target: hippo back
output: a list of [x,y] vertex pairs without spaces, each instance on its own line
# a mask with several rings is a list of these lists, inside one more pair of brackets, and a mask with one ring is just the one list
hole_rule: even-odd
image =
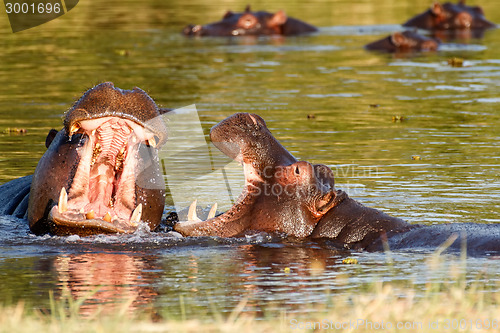
[[22,177],[8,182],[0,186],[0,215],[11,215],[15,216],[19,218],[27,218],[27,211],[29,198],[30,186],[31,188],[32,175]]

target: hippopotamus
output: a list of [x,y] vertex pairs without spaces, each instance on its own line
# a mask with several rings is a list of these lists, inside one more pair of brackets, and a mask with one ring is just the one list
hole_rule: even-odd
[[216,22],[205,25],[189,25],[184,28],[183,34],[189,36],[249,36],[272,35],[278,35],[289,36],[302,34],[316,32],[317,28],[300,20],[290,17],[282,10],[278,11],[275,14],[263,11],[252,12],[248,5],[243,13],[234,13],[228,10],[221,21]]
[[428,10],[412,18],[403,24],[404,27],[412,27],[435,31],[440,31],[459,32],[465,30],[472,30],[474,33],[474,37],[481,37],[484,30],[497,27],[496,25],[485,18],[482,8],[478,6],[473,7],[465,5],[465,0],[460,0],[456,5],[448,2],[442,5],[438,2],[434,2]]
[[157,154],[158,149],[167,141],[166,128],[161,116],[161,111],[147,93],[140,89],[124,90],[114,87],[113,83],[107,82],[91,88],[65,113],[63,127],[60,131],[50,130],[46,140],[46,151],[40,160],[33,175],[11,181],[0,187],[2,213],[28,218],[30,231],[37,234],[67,235],[71,234],[86,235],[102,233],[130,233],[135,231],[141,221],[147,223],[152,231],[159,225],[165,204],[165,185]]
[[424,36],[412,31],[405,31],[403,32],[396,32],[386,37],[371,43],[365,45],[365,49],[372,51],[380,51],[394,53],[430,51],[436,51],[440,43],[439,39]]
[[[391,216],[379,210],[365,206],[350,197],[342,190],[336,189],[333,172],[328,166],[320,164],[312,164],[306,161],[299,161],[275,139],[260,116],[247,113],[237,113],[225,119],[211,129],[210,136],[212,143],[226,155],[243,164],[245,183],[244,189],[237,201],[228,211],[204,221],[197,219],[179,222],[174,225],[174,230],[185,236],[204,236],[237,237],[259,232],[278,233],[291,237],[325,240],[341,248],[350,249],[381,250],[386,242],[393,248],[437,247],[454,234],[467,233],[469,251],[500,252],[500,225],[466,224],[450,224],[431,226],[408,223],[402,219]],[[456,241],[454,247],[460,247],[460,242]]]

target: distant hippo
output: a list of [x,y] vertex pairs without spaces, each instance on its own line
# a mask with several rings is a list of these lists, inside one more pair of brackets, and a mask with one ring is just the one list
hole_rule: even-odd
[[[336,189],[332,170],[326,166],[297,160],[274,138],[261,117],[255,114],[237,113],[225,119],[211,129],[210,136],[214,145],[226,155],[243,164],[245,187],[237,202],[226,212],[218,216],[202,221],[198,219],[175,224],[174,229],[186,236],[207,236],[236,237],[257,232],[275,232],[299,238],[322,239],[342,248],[376,250],[382,249],[385,241],[393,248],[435,248],[455,234],[466,235],[469,254],[500,253],[500,225],[491,225],[470,223],[429,226],[410,224],[399,218],[393,217],[378,210],[364,206],[351,198],[344,191]],[[461,242],[457,241],[452,246],[459,249]]]
[[230,10],[224,15],[222,20],[217,22],[205,25],[189,25],[183,29],[184,35],[191,36],[249,36],[272,35],[278,35],[289,36],[302,34],[316,32],[317,28],[309,24],[294,18],[288,17],[285,12],[281,10],[273,14],[265,11],[252,12],[248,5],[243,13],[234,13]]
[[438,2],[434,2],[432,6],[425,12],[414,17],[402,25],[405,27],[412,27],[430,30],[449,30],[472,29],[482,30],[496,27],[496,25],[485,18],[482,8],[477,6],[473,7],[465,5],[465,0],[461,0],[457,4],[447,3],[442,5]]
[[104,233],[130,233],[135,231],[141,221],[146,222],[153,231],[160,223],[165,201],[165,186],[156,151],[167,141],[166,128],[161,116],[161,111],[150,97],[141,89],[121,90],[109,82],[100,84],[87,91],[65,114],[63,130],[50,130],[46,140],[47,150],[40,160],[33,176],[22,177],[0,186],[0,213],[27,218],[32,232],[39,234],[67,235],[71,234],[86,235]]
[[436,51],[440,43],[439,39],[424,36],[412,31],[406,31],[402,32],[396,32],[384,38],[366,45],[365,48],[368,50],[388,52],[393,53],[416,52]]

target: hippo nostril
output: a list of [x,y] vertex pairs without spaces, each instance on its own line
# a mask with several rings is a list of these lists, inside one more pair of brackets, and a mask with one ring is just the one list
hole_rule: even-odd
[[295,168],[295,171],[294,171],[296,175],[299,175],[300,173],[299,167],[297,165]]

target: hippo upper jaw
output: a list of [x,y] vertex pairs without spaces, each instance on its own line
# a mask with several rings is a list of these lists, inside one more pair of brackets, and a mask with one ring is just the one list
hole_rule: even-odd
[[154,135],[133,121],[117,117],[104,117],[90,120],[80,121],[68,138],[72,141],[72,136],[78,136],[81,145],[78,149],[79,161],[70,185],[66,187],[61,187],[59,197],[56,203],[50,210],[48,220],[53,233],[57,234],[92,233],[129,233],[135,231],[142,217],[143,206],[136,194],[136,186],[137,176],[141,171],[140,158],[140,151],[155,145]]

